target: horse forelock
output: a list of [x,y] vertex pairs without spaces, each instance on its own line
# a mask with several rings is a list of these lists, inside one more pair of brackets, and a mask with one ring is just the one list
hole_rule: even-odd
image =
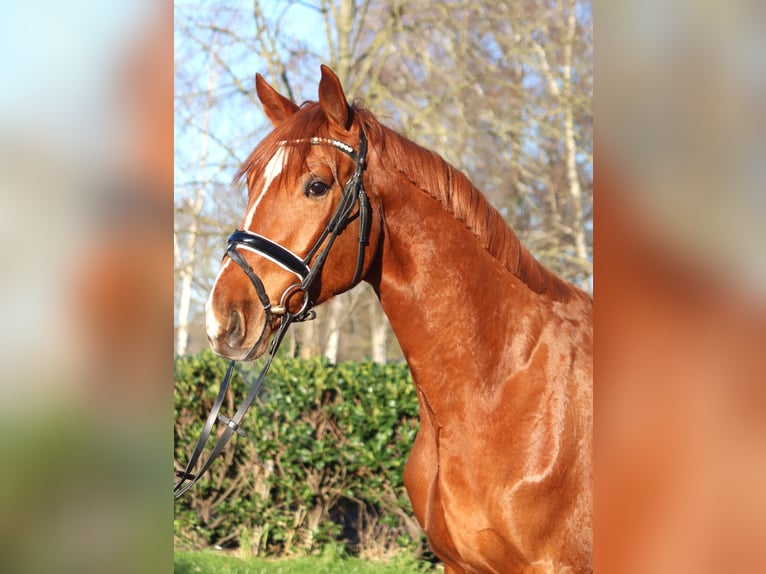
[[254,193],[253,184],[256,178],[264,171],[280,149],[288,142],[290,143],[289,152],[284,154],[284,162],[282,168],[281,175],[293,179],[299,176],[305,169],[305,161],[312,147],[308,137],[328,137],[329,129],[324,115],[317,102],[306,102],[296,114],[274,129],[259,143],[242,164],[234,176],[233,184],[239,184],[244,180],[248,187],[249,193]]
[[555,298],[566,298],[580,291],[548,270],[533,257],[499,213],[470,181],[467,176],[455,168],[437,154],[418,145],[378,122],[372,114],[362,109],[357,109],[356,114],[371,144],[381,150],[388,163],[384,168],[395,169],[416,188],[437,200],[454,218],[463,223],[484,248],[507,270],[523,281],[532,290],[541,294],[548,294]]

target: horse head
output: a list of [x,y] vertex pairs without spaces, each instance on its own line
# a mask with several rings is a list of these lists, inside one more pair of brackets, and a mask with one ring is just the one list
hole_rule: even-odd
[[212,347],[219,355],[238,360],[251,360],[263,354],[274,331],[284,322],[310,318],[311,307],[349,289],[366,277],[375,258],[375,247],[379,242],[381,227],[370,215],[379,211],[376,198],[367,194],[363,183],[367,157],[367,142],[365,133],[355,111],[348,103],[340,81],[328,67],[323,66],[318,101],[299,106],[279,93],[260,76],[256,76],[257,94],[274,129],[254,149],[234,178],[247,182],[248,204],[239,228],[229,239],[227,251],[206,305],[207,334]]

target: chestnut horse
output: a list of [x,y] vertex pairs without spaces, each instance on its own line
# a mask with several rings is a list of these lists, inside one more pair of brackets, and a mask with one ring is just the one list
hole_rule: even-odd
[[271,336],[287,318],[305,319],[309,306],[321,303],[365,280],[372,285],[399,341],[418,391],[420,426],[403,476],[414,510],[434,553],[445,563],[445,573],[592,572],[592,299],[539,264],[469,180],[439,157],[380,124],[368,110],[349,105],[340,82],[330,69],[323,66],[318,101],[298,106],[256,76],[257,94],[274,129],[253,151],[237,174],[248,183],[249,201],[240,229],[229,239],[229,248],[207,303],[207,333],[214,351],[228,358],[247,361],[264,353]]

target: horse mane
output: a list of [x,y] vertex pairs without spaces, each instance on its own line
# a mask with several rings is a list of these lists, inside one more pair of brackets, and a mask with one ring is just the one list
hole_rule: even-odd
[[[547,269],[533,257],[498,212],[464,174],[452,166],[436,153],[420,146],[382,124],[358,102],[352,106],[352,113],[367,135],[369,143],[377,147],[390,158],[390,165],[418,189],[436,199],[448,213],[464,224],[485,249],[507,270],[521,280],[534,292],[549,295],[556,299],[567,299],[574,294],[582,292]],[[234,183],[246,178],[249,186],[251,177],[258,168],[265,166],[283,141],[300,142],[292,148],[301,158],[307,157],[311,147],[307,136],[330,137],[328,122],[317,102],[306,102],[301,107],[300,112],[277,127],[259,143],[235,174]],[[303,161],[286,163],[283,175],[291,177],[305,165]]]
[[522,281],[534,292],[549,295],[556,299],[566,299],[581,291],[551,272],[532,256],[500,214],[462,172],[451,165],[436,153],[420,146],[377,121],[374,115],[360,106],[355,104],[354,111],[370,141],[375,143],[391,161],[390,165],[418,189],[434,198],[456,219],[464,224],[485,249],[507,270]]

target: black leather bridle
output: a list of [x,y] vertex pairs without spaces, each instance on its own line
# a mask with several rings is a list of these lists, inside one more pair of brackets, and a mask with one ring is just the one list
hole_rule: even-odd
[[[361,276],[364,260],[364,252],[369,240],[370,224],[370,204],[364,188],[362,175],[365,165],[367,143],[365,133],[361,132],[358,152],[343,142],[327,138],[313,138],[309,140],[312,145],[331,145],[352,158],[355,163],[354,172],[345,185],[335,212],[323,231],[305,257],[301,258],[286,248],[268,238],[246,230],[236,230],[228,239],[227,255],[243,269],[253,285],[267,317],[286,315],[288,301],[298,290],[305,295],[300,311],[294,314],[294,322],[308,319],[313,305],[308,293],[319,275],[336,237],[355,219],[360,218],[357,263],[351,285],[356,284]],[[283,293],[277,306],[272,304],[261,281],[239,252],[239,248],[251,251],[275,263],[298,277],[300,282],[292,285]]]
[[[358,252],[356,266],[351,287],[359,281],[363,270],[365,249],[369,241],[371,221],[369,200],[363,186],[363,173],[366,164],[367,142],[365,134],[361,131],[358,151],[339,140],[315,137],[309,140],[310,145],[331,145],[352,158],[355,163],[354,172],[345,185],[334,214],[306,256],[301,258],[277,242],[247,230],[237,230],[228,238],[226,255],[242,269],[251,281],[265,313],[264,324],[257,345],[276,316],[280,323],[270,344],[267,361],[235,414],[230,419],[219,412],[224,400],[236,361],[231,360],[215,401],[191,456],[183,471],[175,471],[179,479],[174,485],[174,498],[178,498],[195,484],[221,452],[234,433],[246,437],[239,425],[258,393],[280,345],[291,323],[309,320],[315,318],[310,292],[320,274],[330,250],[336,239],[352,221],[359,218]],[[251,251],[296,275],[300,281],[288,287],[282,294],[278,304],[272,304],[262,282],[242,255],[240,249]],[[197,472],[193,472],[217,420],[226,425],[208,456]],[[293,313],[289,309],[290,299],[302,292],[303,300],[299,310]],[[305,140],[284,143],[303,143]]]

